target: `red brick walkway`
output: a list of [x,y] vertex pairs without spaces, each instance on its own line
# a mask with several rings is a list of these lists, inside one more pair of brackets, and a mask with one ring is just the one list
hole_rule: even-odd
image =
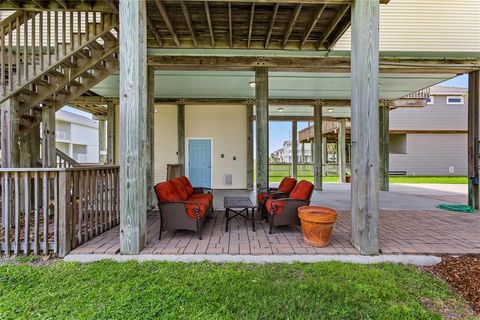
[[[303,241],[301,232],[298,226],[276,228],[273,235],[268,235],[268,225],[264,222],[256,221],[257,228],[256,233],[252,231],[251,224],[239,217],[230,222],[230,232],[226,233],[223,212],[216,212],[211,220],[207,221],[204,227],[203,240],[199,240],[197,235],[189,231],[163,232],[162,239],[158,241],[158,232],[159,228],[158,213],[154,212],[148,216],[148,243],[141,253],[150,254],[234,254],[257,255],[312,254],[358,254],[357,250],[350,244],[350,216],[347,211],[339,212],[330,247],[316,248],[306,245]],[[435,210],[424,211],[398,210],[382,210],[380,220],[380,244],[381,252],[385,254],[428,254],[435,255],[450,254],[454,255],[471,254],[480,254],[480,214],[468,214]],[[75,254],[108,253],[119,253],[119,228],[117,227],[71,251]]]

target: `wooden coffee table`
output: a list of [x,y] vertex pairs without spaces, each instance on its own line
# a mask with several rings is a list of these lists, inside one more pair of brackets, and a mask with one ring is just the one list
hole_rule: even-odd
[[[248,196],[228,196],[224,198],[225,215],[226,219],[226,224],[225,231],[228,232],[229,225],[229,221],[237,216],[241,216],[247,219],[252,221],[252,230],[255,231],[255,226],[254,215],[256,207]],[[234,214],[233,216],[230,216],[230,212]],[[251,210],[251,217],[249,214]]]

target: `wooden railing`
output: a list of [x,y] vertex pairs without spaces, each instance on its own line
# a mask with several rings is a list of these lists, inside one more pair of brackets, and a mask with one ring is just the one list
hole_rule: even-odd
[[[283,177],[292,175],[292,163],[269,163],[269,177]],[[297,166],[297,176],[302,178],[307,177],[314,177],[314,168],[313,163],[299,163]],[[323,165],[323,176],[338,176],[339,166],[337,163],[328,163]],[[350,168],[350,163],[346,163],[346,169]]]
[[56,158],[57,168],[68,168],[80,166],[81,164],[60,150],[58,149],[56,149]]
[[417,91],[403,97],[401,98],[416,99],[425,99],[429,98],[430,94],[430,87]]
[[12,254],[56,254],[61,257],[80,244],[87,241],[113,227],[119,223],[119,166],[93,166],[87,167],[56,169],[19,168],[9,169],[0,169],[0,173],[2,192],[2,217],[0,233],[1,252],[8,256]]

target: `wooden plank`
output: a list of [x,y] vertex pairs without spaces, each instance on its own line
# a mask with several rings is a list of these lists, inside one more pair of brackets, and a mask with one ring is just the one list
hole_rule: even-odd
[[30,194],[30,183],[31,185],[30,174],[26,171],[23,175],[23,187],[24,187],[23,191],[24,197],[23,196],[24,204],[24,211],[25,217],[24,228],[24,241],[25,245],[24,250],[24,254],[28,256],[30,249],[30,216],[31,210],[30,206],[31,202]]
[[346,123],[344,119],[339,120],[339,124],[337,136],[337,141],[338,167],[338,172],[340,179],[341,182],[344,183],[346,182]]
[[18,168],[20,165],[20,146],[19,148],[20,128],[19,99],[16,96],[8,99],[1,104],[1,110],[0,110],[2,119],[1,138],[1,152],[2,166],[9,168]]
[[116,160],[115,148],[116,142],[116,132],[115,123],[116,113],[117,107],[115,103],[110,100],[107,104],[107,165],[111,165],[115,164]]
[[10,257],[10,238],[9,231],[12,224],[11,221],[12,212],[11,214],[10,192],[11,188],[10,187],[10,174],[6,171],[2,176],[3,185],[2,186],[2,206],[3,204],[2,210],[4,230],[4,239],[5,253],[6,257]]
[[[293,3],[314,4],[323,4],[336,5],[351,4],[354,0],[251,0],[248,2],[265,3],[282,3],[289,4]],[[247,1],[243,0],[202,0],[209,2],[226,2],[239,3],[237,2],[243,3]],[[379,2],[382,4],[388,4],[390,0],[380,0]],[[196,2],[200,0],[184,0],[190,2]]]
[[268,165],[269,155],[268,144],[269,146],[268,127],[268,109],[269,103],[268,95],[269,97],[268,82],[268,69],[264,67],[257,67],[255,74],[255,81],[256,85],[255,89],[256,97],[256,173],[256,184],[257,190],[268,187],[269,183]]
[[35,171],[34,176],[34,228],[33,226],[34,237],[33,241],[34,247],[34,254],[37,255],[39,254],[39,218],[40,202],[39,198],[40,196],[40,192],[39,183],[40,185],[39,173]]
[[294,178],[298,178],[298,130],[297,121],[292,121],[292,145],[291,143],[292,149],[292,175]]
[[42,166],[45,168],[56,168],[56,160],[55,127],[56,123],[55,120],[55,116],[56,106],[52,104],[44,104],[42,108],[42,131],[43,135],[42,140]]
[[177,47],[181,46],[177,35],[175,31],[172,23],[170,19],[167,11],[161,0],[155,0],[155,2],[162,18],[176,45]]
[[389,126],[389,116],[390,108],[387,106],[381,106],[379,109],[379,170],[379,186],[380,190],[385,191],[389,191]]
[[278,3],[276,4],[275,4],[270,21],[269,28],[266,37],[265,41],[264,48],[267,49],[269,44],[270,40],[273,30],[274,25],[276,20],[277,15],[280,4]]
[[49,207],[49,203],[48,199],[49,195],[49,190],[48,171],[47,173],[46,171],[42,173],[42,202],[43,224],[43,243],[44,249],[43,253],[47,254],[49,249],[48,242],[48,227]]
[[229,40],[230,48],[233,48],[233,30],[232,9],[231,2],[228,2],[228,12],[229,30]]
[[[478,181],[479,177],[479,150],[478,146],[479,142],[479,134],[480,126],[479,122],[480,110],[479,112],[480,104],[480,71],[469,73],[468,90],[468,175],[469,179],[468,186],[468,197],[469,205],[479,210],[479,198],[480,198]],[[476,179],[477,183],[474,183]]]
[[323,190],[323,183],[322,179],[323,171],[322,169],[323,165],[323,156],[322,151],[323,147],[322,129],[323,131],[322,106],[320,105],[314,105],[314,138],[312,152],[314,167],[314,184],[316,190]]
[[186,169],[185,162],[185,109],[185,105],[183,104],[178,104],[177,107],[177,125],[178,135],[177,133],[178,139],[178,162],[180,165],[180,173],[182,176],[185,175],[185,167]]
[[20,192],[21,194],[19,179],[19,173],[15,171],[13,175],[14,185],[14,229],[14,237],[15,241],[14,250],[14,254],[17,255],[20,253],[20,231],[21,227],[20,222]]
[[379,188],[378,183],[379,161],[378,137],[379,127],[378,123],[379,75],[378,63],[379,59],[379,5],[378,0],[354,0],[352,8],[352,82],[351,98],[352,102],[351,114],[352,119],[351,137],[352,143],[351,171],[352,175],[351,192],[351,218],[352,228],[351,241],[361,254],[372,255],[379,253],[378,227],[379,219]]
[[151,17],[147,17],[147,20],[148,28],[153,35],[159,46],[160,48],[161,46],[162,48],[163,44],[162,38],[156,27],[150,18]]
[[250,12],[250,16],[248,32],[247,44],[247,48],[250,48],[251,38],[252,33],[253,29],[254,18],[255,12],[255,4],[253,1],[251,4]]
[[103,119],[100,119],[99,122],[99,132],[98,130],[99,136],[98,134],[99,140],[99,165],[103,165],[107,164],[107,154],[108,156],[107,147],[107,121]]
[[196,38],[195,33],[193,29],[190,14],[186,3],[182,0],[180,2],[183,14],[184,14],[185,21],[190,32],[192,39],[193,43],[196,49],[198,46],[198,44]]
[[[58,217],[59,202],[58,187],[58,173],[54,172],[50,173],[51,182],[50,184],[52,189],[52,183],[53,185],[53,207],[54,229],[54,241],[53,239],[54,245],[53,250],[54,254],[58,254],[58,245],[59,237],[58,230],[59,232]],[[52,200],[52,197],[50,197],[50,200]]]
[[247,154],[246,152],[247,158],[247,190],[253,190],[254,186],[254,123],[254,119],[253,105],[248,103],[247,108],[247,119],[246,117],[247,125]]
[[145,2],[141,2],[125,0],[120,0],[120,24],[130,26],[120,33],[120,57],[125,57],[120,59],[120,125],[124,131],[121,136],[120,179],[120,254],[139,254],[146,242],[146,225],[147,199],[144,142],[146,138],[147,82],[146,43],[146,23],[144,19],[147,15]]
[[72,201],[70,195],[70,173],[64,172],[58,172],[58,188],[59,192],[58,199],[58,254],[60,258],[64,257],[70,252],[72,239],[71,238],[71,231],[70,224],[72,223],[71,210],[71,206],[68,204]]
[[285,48],[292,32],[296,22],[298,18],[302,8],[302,4],[300,3],[298,4],[297,4],[292,15],[286,31],[284,37],[282,44],[282,48]]
[[337,14],[334,19],[329,26],[321,36],[317,44],[317,49],[323,48],[322,47],[323,43],[324,43],[335,28],[350,8],[352,6],[348,5],[345,5]]
[[305,34],[304,35],[300,44],[300,49],[302,49],[316,25],[319,21],[321,16],[323,13],[326,7],[326,4],[324,4],[317,7],[315,14]]
[[212,49],[213,48],[215,48],[215,39],[213,30],[213,26],[211,16],[208,2],[205,1],[204,4],[207,21],[209,31],[211,42]]
[[155,193],[153,188],[155,183],[154,179],[155,165],[154,156],[155,136],[154,127],[155,123],[154,119],[155,115],[155,70],[150,66],[147,71],[147,100],[146,131],[146,148],[147,146],[145,161],[146,159],[146,165],[147,193],[147,197],[148,209],[155,208],[157,202],[156,199]]

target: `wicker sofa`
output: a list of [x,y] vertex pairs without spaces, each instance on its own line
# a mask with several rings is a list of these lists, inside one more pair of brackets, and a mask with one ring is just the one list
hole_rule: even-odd
[[160,211],[160,227],[159,240],[163,231],[183,229],[197,232],[200,240],[202,239],[202,229],[206,219],[213,211],[213,194],[211,189],[207,188],[193,188],[188,178],[185,176],[159,183],[154,187],[158,202],[158,206]]
[[297,212],[299,207],[309,205],[314,187],[312,183],[305,180],[301,180],[290,193],[287,198],[273,199],[268,199],[265,204],[265,208],[268,214],[268,220],[270,227],[269,233],[272,234],[274,227],[284,225],[300,225],[300,220]]

